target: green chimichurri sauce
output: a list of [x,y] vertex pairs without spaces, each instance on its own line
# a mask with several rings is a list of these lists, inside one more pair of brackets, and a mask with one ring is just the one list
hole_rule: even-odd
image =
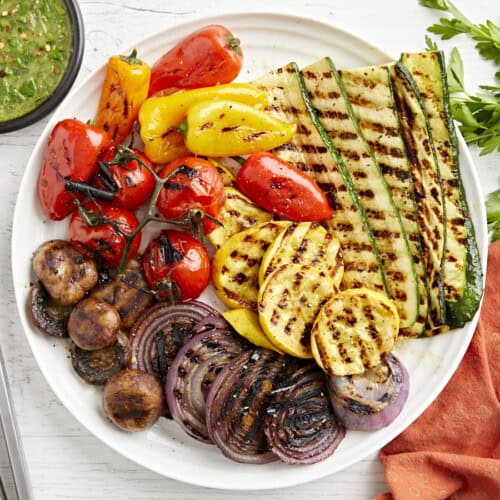
[[36,108],[48,99],[62,78],[68,65],[72,50],[72,37],[70,19],[66,8],[61,0],[0,0],[0,121],[5,121],[25,115]]

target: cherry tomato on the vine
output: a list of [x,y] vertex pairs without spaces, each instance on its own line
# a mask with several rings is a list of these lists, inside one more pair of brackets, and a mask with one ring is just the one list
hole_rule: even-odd
[[[159,195],[157,203],[158,210],[165,218],[172,219],[178,217],[193,209],[199,209],[216,219],[225,201],[224,183],[222,177],[215,167],[206,160],[192,156],[176,159],[164,167],[160,173],[160,177],[165,178],[175,170],[180,169],[178,173],[174,174],[165,184]],[[204,231],[206,235],[218,226],[206,217],[203,222]]]
[[[131,210],[134,210],[147,201],[153,192],[155,185],[155,180],[153,175],[150,170],[136,160],[132,159],[124,163],[119,160],[114,161],[118,151],[118,156],[123,155],[126,157],[129,153],[118,147],[113,146],[106,150],[99,165],[95,183],[97,187],[109,190],[114,191],[113,205]],[[132,154],[137,157],[152,170],[154,170],[154,166],[146,156],[137,149],[133,149]]]
[[75,197],[81,199],[82,195],[70,192],[66,189],[65,180],[81,182],[86,182],[90,180],[97,168],[96,163],[102,152],[112,144],[111,137],[103,130],[75,119],[66,119],[57,123],[52,131],[45,151],[38,184],[39,197],[44,214],[52,220],[62,220],[75,209]]
[[145,277],[151,289],[157,291],[162,299],[172,297],[183,301],[196,298],[201,294],[208,284],[210,277],[210,259],[203,245],[196,239],[187,233],[173,230],[164,230],[155,238],[151,241],[142,256],[142,263]]
[[[130,235],[139,224],[137,217],[131,212],[104,202],[88,202],[83,205],[86,210],[104,218],[103,223],[95,226],[89,226],[82,218],[78,210],[73,213],[69,223],[69,233],[71,242],[83,250],[102,259],[111,268],[119,267],[125,247],[126,239],[120,231]],[[140,231],[132,241],[127,258],[133,258],[137,253],[141,239]]]

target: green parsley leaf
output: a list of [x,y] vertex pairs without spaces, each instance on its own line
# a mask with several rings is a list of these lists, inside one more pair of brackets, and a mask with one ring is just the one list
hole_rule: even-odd
[[486,207],[488,227],[489,230],[492,234],[492,241],[500,240],[500,189],[499,189],[489,195],[486,203]]

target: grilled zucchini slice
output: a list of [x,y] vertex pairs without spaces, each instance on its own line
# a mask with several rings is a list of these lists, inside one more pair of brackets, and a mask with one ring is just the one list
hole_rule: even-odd
[[[338,152],[348,172],[362,204],[382,258],[389,294],[397,306],[402,328],[414,325],[418,315],[419,301],[419,293],[412,255],[401,219],[386,182],[374,155],[360,128],[339,74],[330,58],[325,58],[301,70],[305,84],[322,125],[331,142]],[[370,97],[377,99],[374,89],[370,89]]]
[[273,71],[252,83],[268,93],[270,105],[265,110],[283,120],[297,124],[297,132],[290,142],[274,150],[277,155],[309,174],[327,194],[335,211],[335,215],[327,224],[328,228],[340,242],[342,250],[344,263],[343,286],[347,288],[366,287],[381,291],[385,291],[385,279],[379,252],[358,195],[341,159],[331,144],[316,115],[296,63],[291,64]]
[[283,355],[283,352],[279,348],[272,344],[260,325],[258,314],[250,309],[240,308],[242,309],[234,309],[223,312],[222,315],[238,334],[245,338],[253,344],[257,346],[273,350]]
[[325,278],[331,279],[333,287],[338,290],[342,279],[343,269],[342,255],[340,249],[340,243],[335,237],[317,222],[303,222],[291,224],[279,235],[266,252],[262,260],[259,272],[259,281],[261,285],[269,274],[281,266],[289,263],[305,265],[310,265],[317,268]]
[[218,218],[222,224],[211,232],[209,233],[208,238],[213,245],[217,249],[228,239],[233,235],[257,224],[269,221],[273,218],[272,214],[262,209],[245,196],[238,190],[232,187],[225,187],[226,199]]
[[320,307],[333,292],[331,281],[321,276],[321,272],[317,269],[308,265],[289,264],[279,268],[269,275],[259,290],[258,301],[259,320],[265,333],[272,343],[288,354],[301,358],[312,358],[310,339],[311,329]]
[[418,285],[419,298],[417,319],[412,326],[400,329],[400,336],[417,337],[423,334],[426,324],[428,309],[427,287],[421,249],[418,221],[418,217],[410,168],[401,134],[390,74],[390,67],[386,65],[375,66],[338,71],[349,98],[360,128],[373,153],[386,181],[405,230],[413,259]]
[[429,327],[426,333],[440,332],[446,330],[446,310],[443,277],[444,253],[446,237],[446,215],[438,162],[429,122],[429,118],[421,95],[408,69],[398,61],[391,72],[394,85],[397,107],[400,118],[401,128],[411,166],[411,170],[418,210],[418,217],[422,246],[422,251],[429,292],[429,313],[428,317]]
[[329,375],[341,376],[359,374],[363,373],[365,369],[377,366],[392,349],[398,334],[399,326],[399,321],[397,309],[394,303],[384,295],[367,289],[353,289],[340,292],[327,301],[320,311],[313,325],[311,335],[311,344],[313,356],[320,367]]
[[255,226],[232,236],[216,251],[212,261],[212,282],[218,295],[227,306],[233,308],[245,308],[256,309],[258,292],[258,272],[263,255],[269,246],[279,234],[288,226],[289,222],[281,221],[269,221]]
[[439,51],[414,54],[402,54],[402,62],[410,71],[421,92],[429,117],[429,122],[437,154],[445,199],[446,223],[446,235],[443,276],[446,305],[446,321],[451,328],[461,327],[472,318],[479,306],[482,293],[483,281],[481,266],[474,228],[471,221],[464,188],[461,180],[457,139],[454,125],[450,110],[446,73],[446,67],[443,53]]

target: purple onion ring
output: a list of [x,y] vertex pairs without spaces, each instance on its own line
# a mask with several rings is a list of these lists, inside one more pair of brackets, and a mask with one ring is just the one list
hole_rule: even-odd
[[365,374],[339,377],[332,376],[328,378],[328,385],[331,402],[335,413],[348,429],[374,431],[389,425],[400,413],[408,397],[409,391],[409,376],[407,370],[394,355],[389,354],[385,360],[376,367],[365,371]]
[[311,464],[319,462],[331,456],[345,436],[345,427],[337,421],[331,407],[327,391],[325,377],[322,371],[314,364],[308,364],[295,372],[286,382],[286,386],[274,390],[274,397],[269,407],[264,429],[271,449],[282,461],[288,464]]
[[[167,401],[172,417],[191,436],[203,442],[212,443],[206,424],[205,401],[213,381],[219,372],[234,358],[247,350],[251,350],[251,345],[244,339],[236,334],[228,324],[223,319],[210,325],[208,320],[203,320],[194,327],[195,331],[201,327],[215,326],[215,329],[209,330],[194,337],[180,350],[170,368],[166,379],[165,390]],[[225,328],[219,328],[225,324]]]

